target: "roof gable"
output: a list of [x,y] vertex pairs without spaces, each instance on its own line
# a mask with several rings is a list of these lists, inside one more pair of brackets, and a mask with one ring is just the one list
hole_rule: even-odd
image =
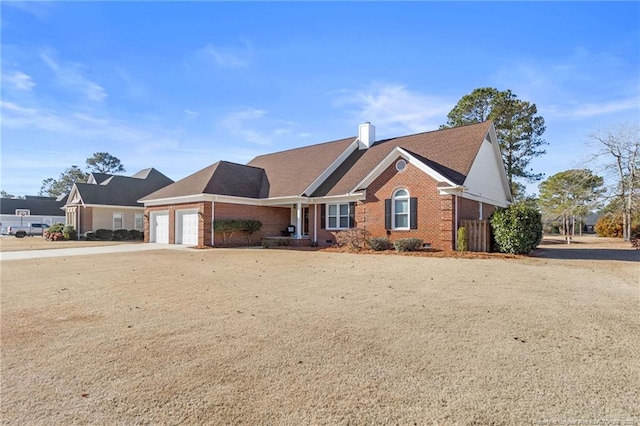
[[145,169],[144,175],[139,175],[140,172],[132,177],[116,175],[99,174],[98,180],[93,180],[97,183],[75,183],[70,196],[69,203],[80,203],[86,205],[106,205],[129,206],[140,206],[138,200],[142,197],[167,185],[171,184],[173,181],[155,169]]
[[360,184],[364,182],[366,177],[396,149],[400,148],[427,167],[443,177],[444,181],[448,181],[457,185],[462,185],[474,161],[476,155],[484,139],[492,125],[491,121],[483,123],[423,133],[378,141],[368,149],[353,154],[319,187],[313,196],[328,196],[346,194],[354,190]]

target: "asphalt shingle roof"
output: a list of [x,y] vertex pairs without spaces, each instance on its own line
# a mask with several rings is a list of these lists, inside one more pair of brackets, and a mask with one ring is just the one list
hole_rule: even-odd
[[[115,175],[102,179],[100,184],[78,183],[75,184],[84,204],[101,205],[132,206],[141,206],[138,200],[148,194],[174,182],[154,168],[143,170],[132,177]],[[106,177],[102,173],[100,177]]]
[[61,208],[65,205],[66,198],[58,201],[54,198],[37,197],[39,198],[18,199],[10,198],[4,198],[0,199],[0,213],[3,214],[11,215],[15,214],[16,209],[29,209],[31,215],[58,216],[64,216],[65,214]]
[[454,128],[434,131],[378,141],[366,150],[356,150],[311,194],[302,194],[357,138],[354,137],[258,156],[245,165],[221,161],[214,164],[145,197],[143,201],[207,193],[254,198],[269,198],[304,195],[311,196],[329,196],[350,193],[395,147],[400,147],[431,168],[437,171],[455,184],[463,184],[483,141],[491,126],[491,121]]
[[205,194],[211,194],[235,196],[253,198],[266,198],[269,193],[269,183],[263,169],[224,161],[219,161],[197,172],[142,198],[142,201],[153,199],[171,198],[188,195]]

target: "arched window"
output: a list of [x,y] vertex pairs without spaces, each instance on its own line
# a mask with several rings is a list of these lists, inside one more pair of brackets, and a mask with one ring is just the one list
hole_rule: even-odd
[[409,200],[409,192],[405,189],[398,189],[393,193],[392,200],[392,229],[405,230],[410,229]]

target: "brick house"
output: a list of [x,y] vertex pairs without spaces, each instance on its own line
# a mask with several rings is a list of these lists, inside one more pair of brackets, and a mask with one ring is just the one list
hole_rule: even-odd
[[[161,189],[141,199],[145,206],[145,241],[206,246],[222,244],[222,236],[212,231],[212,221],[218,219],[258,219],[264,224],[257,237],[280,236],[288,226],[295,226],[294,238],[325,245],[334,244],[336,232],[354,227],[364,228],[374,236],[387,236],[392,240],[409,237],[419,238],[434,248],[446,250],[455,248],[455,235],[460,221],[466,219],[487,219],[496,207],[505,207],[512,201],[493,123],[483,123],[375,141],[375,127],[369,123],[360,125],[358,136],[280,152],[258,156],[245,165],[221,161]],[[245,244],[247,239],[239,235],[230,243]]]

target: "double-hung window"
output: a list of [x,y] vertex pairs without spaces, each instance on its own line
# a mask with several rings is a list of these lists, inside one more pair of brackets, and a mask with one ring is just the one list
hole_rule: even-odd
[[143,224],[143,213],[136,213],[134,219],[134,229],[138,230],[142,230],[144,225]]
[[123,229],[123,214],[118,212],[114,212],[113,215],[113,229],[115,230],[119,229]]
[[407,230],[418,229],[418,224],[417,220],[418,214],[417,204],[418,200],[417,197],[411,197],[407,189],[401,188],[393,192],[391,198],[385,199],[385,230],[392,230],[406,231]]
[[409,214],[409,194],[407,190],[403,189],[398,189],[393,195],[392,201],[393,211],[393,229],[402,230],[406,230],[410,229]]
[[350,224],[350,207],[349,203],[342,203],[340,204],[328,204],[327,206],[326,229],[348,229]]

